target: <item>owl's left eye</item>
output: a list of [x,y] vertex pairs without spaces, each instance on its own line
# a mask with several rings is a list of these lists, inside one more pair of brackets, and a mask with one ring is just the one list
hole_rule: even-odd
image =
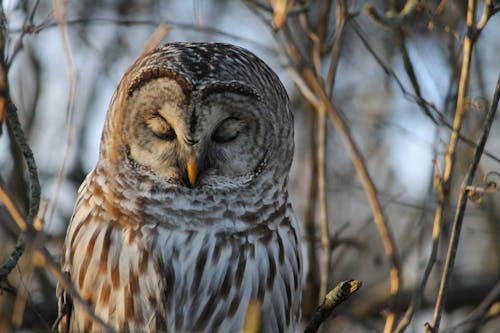
[[158,114],[154,114],[147,122],[148,127],[149,127],[155,136],[163,140],[168,141],[173,141],[176,137],[176,133],[172,127],[162,116]]
[[231,117],[226,119],[219,125],[215,131],[212,136],[212,140],[218,143],[224,143],[232,141],[236,139],[244,127],[244,121]]

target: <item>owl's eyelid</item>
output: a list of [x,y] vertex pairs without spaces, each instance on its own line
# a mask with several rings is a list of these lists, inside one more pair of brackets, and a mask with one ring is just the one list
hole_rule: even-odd
[[155,131],[154,129],[150,127],[151,130],[155,136],[162,140],[169,141],[173,141],[177,136],[175,131],[168,121],[167,121],[160,113],[156,112],[152,114],[152,118],[156,118],[163,122],[166,126],[166,130],[162,132]]
[[[244,124],[242,120],[235,117],[228,117],[219,123],[212,137],[212,140],[218,143],[224,143],[232,141],[237,138],[239,134],[240,134]],[[236,125],[235,128],[229,128],[230,132],[228,133],[223,133],[229,129],[224,126],[230,126],[232,125]],[[240,126],[237,125],[240,124]]]
[[221,121],[219,123],[217,126],[217,128],[219,128],[225,124],[230,122],[233,123],[241,122],[242,120],[233,116],[228,116],[230,117],[225,118]]
[[168,123],[166,124],[169,124],[167,120],[157,111],[153,113],[152,116],[154,118],[158,118],[166,122]]

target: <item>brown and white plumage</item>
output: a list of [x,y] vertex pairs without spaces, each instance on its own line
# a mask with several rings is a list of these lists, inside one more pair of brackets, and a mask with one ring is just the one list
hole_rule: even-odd
[[[99,162],[81,186],[63,250],[62,267],[99,317],[119,331],[236,332],[241,330],[249,302],[253,300],[260,302],[262,332],[293,332],[300,317],[301,291],[301,260],[298,224],[288,201],[287,180],[293,153],[293,123],[286,93],[278,78],[262,61],[246,50],[224,43],[173,43],[164,46],[138,59],[123,77],[112,100],[103,133]],[[76,303],[66,321],[70,331],[100,330]]]

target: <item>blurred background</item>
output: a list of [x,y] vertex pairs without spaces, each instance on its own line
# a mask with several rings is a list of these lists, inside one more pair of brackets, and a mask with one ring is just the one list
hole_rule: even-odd
[[[364,285],[324,323],[323,332],[371,332],[392,331],[423,332],[425,322],[431,323],[462,183],[484,125],[500,73],[500,15],[493,15],[500,7],[499,1],[477,1],[471,33],[467,35],[467,1],[312,1],[146,0],[2,1],[6,60],[10,93],[38,167],[38,175],[42,188],[40,216],[46,247],[57,261],[80,183],[97,162],[101,129],[111,96],[123,72],[146,49],[155,44],[176,41],[218,41],[240,45],[254,52],[275,70],[287,88],[295,117],[295,156],[288,187],[296,213],[303,223],[304,255],[306,265],[303,318],[305,324],[326,291],[345,279],[356,278]],[[441,332],[500,332],[500,183],[500,118],[496,116],[473,184],[477,190],[467,207],[441,321]],[[0,331],[48,331],[57,316],[56,279],[43,267],[43,262],[28,249],[8,276],[0,276]],[[20,147],[13,141],[13,131],[4,121],[0,138],[0,184],[26,217],[29,204],[29,178]],[[0,202],[0,263],[6,262],[20,237],[8,209]],[[446,158],[460,94],[465,98],[460,139],[454,151],[450,175],[446,177]],[[463,78],[462,58],[467,57],[466,36],[473,41],[467,89],[462,93],[458,87]],[[433,243],[432,231],[437,215],[440,221],[437,241]],[[370,182],[383,217],[374,218],[377,208],[370,193]],[[360,170],[366,168],[372,182],[361,181]],[[390,237],[384,236],[379,222],[384,221]],[[363,166],[355,168],[356,153]]]

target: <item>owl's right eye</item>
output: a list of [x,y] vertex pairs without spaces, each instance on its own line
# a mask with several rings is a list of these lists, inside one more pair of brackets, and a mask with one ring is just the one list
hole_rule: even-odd
[[212,136],[212,140],[218,143],[227,143],[236,139],[245,126],[244,122],[238,119],[231,117],[229,117],[222,122],[215,131]]
[[167,141],[171,141],[176,138],[176,134],[174,130],[170,124],[159,114],[154,114],[147,122],[148,127],[150,128],[154,135],[160,139]]

